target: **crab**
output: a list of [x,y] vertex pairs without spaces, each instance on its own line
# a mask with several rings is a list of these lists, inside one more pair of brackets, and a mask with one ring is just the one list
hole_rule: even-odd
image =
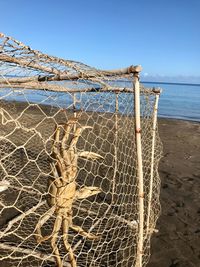
[[[73,118],[63,125],[58,125],[55,130],[53,146],[52,147],[52,154],[54,159],[54,163],[51,162],[52,176],[49,180],[48,189],[48,195],[47,202],[50,207],[50,209],[40,217],[35,229],[35,237],[38,244],[51,238],[51,245],[53,254],[58,267],[63,267],[63,262],[61,259],[57,243],[59,231],[62,229],[62,237],[65,249],[68,254],[69,261],[72,267],[77,267],[76,259],[71,246],[68,241],[68,235],[69,227],[83,237],[93,240],[97,240],[100,236],[88,233],[79,226],[73,224],[73,213],[72,206],[75,201],[79,199],[84,199],[98,194],[102,191],[99,187],[87,186],[77,189],[76,179],[78,168],[78,158],[82,158],[92,160],[103,159],[103,157],[96,153],[88,151],[78,151],[77,147],[77,143],[83,131],[87,129],[92,129],[92,126],[77,126],[77,119]],[[52,232],[49,236],[42,236],[42,226],[54,215],[56,216]]]

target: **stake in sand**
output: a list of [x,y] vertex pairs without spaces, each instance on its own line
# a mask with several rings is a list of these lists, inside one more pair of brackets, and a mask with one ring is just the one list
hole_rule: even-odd
[[139,219],[138,238],[137,248],[136,263],[136,267],[142,267],[143,247],[143,241],[144,221],[144,200],[143,169],[142,157],[141,136],[141,130],[140,109],[140,91],[139,76],[139,72],[142,68],[134,73],[134,95],[135,103],[134,107],[135,111],[135,125],[136,145],[137,169],[138,189],[138,210],[139,214],[138,219]]
[[146,236],[147,236],[152,233],[154,227],[153,224],[150,228],[150,221],[152,205],[152,196],[154,176],[155,157],[155,146],[156,136],[157,118],[158,103],[159,99],[160,93],[159,91],[156,95],[155,100],[153,118],[152,137],[152,146],[151,157],[151,161],[150,180],[149,190],[148,203],[147,219]]

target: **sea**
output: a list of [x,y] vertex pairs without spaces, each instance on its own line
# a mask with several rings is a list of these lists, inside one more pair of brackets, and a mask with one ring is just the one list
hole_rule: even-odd
[[200,122],[200,84],[186,84],[178,83],[146,82],[142,82],[145,87],[153,87],[157,88],[158,87],[162,88],[162,91],[159,102],[158,117],[172,118]]
[[[158,112],[158,117],[178,119],[192,121],[200,122],[200,84],[187,84],[175,83],[153,82],[141,82],[144,86],[148,88],[161,88],[162,92],[160,96]],[[26,90],[25,94],[23,93],[24,89],[0,89],[0,100],[2,99],[10,101],[14,101],[36,103],[44,104],[53,106],[59,103],[58,107],[65,108],[73,105],[72,99],[66,99],[66,95],[62,93],[47,92],[38,91],[32,90]],[[104,112],[114,112],[114,104],[112,110],[110,107],[109,97],[111,99],[110,93],[104,93],[100,98],[96,93],[96,100],[94,99],[93,104],[93,108],[91,104],[91,111],[96,109],[96,105],[97,103],[100,107],[102,103]],[[121,108],[119,108],[119,112],[126,112]],[[128,82],[131,84],[125,84],[132,88],[132,83]],[[123,97],[128,97],[126,93]],[[101,113],[101,108],[97,110]],[[107,109],[105,104],[107,100]],[[82,96],[82,101],[84,100]],[[87,95],[88,98],[88,92]]]

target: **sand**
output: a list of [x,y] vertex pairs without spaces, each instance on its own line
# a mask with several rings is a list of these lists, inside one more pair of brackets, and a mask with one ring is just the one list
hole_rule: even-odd
[[161,161],[159,170],[162,182],[160,200],[161,200],[162,212],[157,225],[158,233],[153,236],[151,244],[151,258],[148,267],[200,267],[200,123],[195,123],[178,120],[163,119],[159,121],[159,128],[160,136],[162,140],[164,148],[164,153]]
[[[162,179],[160,201],[161,199],[162,212],[157,224],[158,233],[154,234],[151,244],[151,256],[148,267],[200,267],[200,204],[200,152],[200,123],[189,122],[179,120],[159,119],[159,131],[161,139],[163,143],[164,150],[163,157],[160,163],[159,172]],[[24,106],[20,106],[23,110]],[[29,121],[32,122],[32,117]],[[6,222],[1,222],[2,225]]]

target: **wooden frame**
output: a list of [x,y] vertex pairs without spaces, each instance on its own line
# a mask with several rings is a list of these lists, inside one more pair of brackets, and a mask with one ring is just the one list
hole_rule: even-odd
[[[130,66],[126,68],[111,70],[101,70],[95,69],[81,63],[67,60],[43,54],[41,52],[34,50],[20,42],[15,40],[0,33],[0,38],[6,38],[1,46],[4,50],[8,41],[12,42],[12,51],[5,49],[5,53],[0,53],[0,63],[5,63],[0,80],[0,89],[10,89],[15,91],[23,89],[26,90],[42,90],[54,92],[63,92],[72,96],[73,100],[73,109],[74,117],[77,117],[76,108],[77,102],[76,93],[85,93],[89,92],[100,93],[106,93],[111,92],[115,94],[114,141],[114,170],[112,192],[112,197],[115,191],[119,157],[119,152],[117,145],[120,139],[120,124],[119,93],[128,93],[134,95],[134,113],[135,129],[133,129],[135,136],[135,140],[136,158],[136,166],[133,168],[137,171],[132,176],[136,178],[137,190],[137,208],[136,217],[132,222],[115,214],[115,218],[120,222],[124,223],[136,232],[137,243],[136,260],[135,267],[143,267],[144,244],[149,238],[153,231],[150,219],[151,214],[155,168],[155,148],[157,120],[157,112],[160,89],[146,89],[140,85],[139,78],[139,74],[142,69],[140,65]],[[155,103],[153,117],[152,133],[148,132],[152,138],[150,158],[151,156],[150,167],[150,172],[148,184],[148,195],[144,195],[144,182],[143,165],[142,142],[141,115],[140,103],[141,95],[147,94],[150,95],[155,95]],[[35,211],[39,206],[44,205],[43,201],[29,210],[25,213],[10,221],[4,231],[0,232],[1,237],[8,234],[9,231],[14,224],[24,218],[27,214]],[[32,251],[28,249],[15,248],[10,245],[0,244],[0,248],[15,251],[29,255]],[[133,88],[129,87],[121,87],[111,82],[118,80],[125,81],[127,77],[129,82],[133,79]],[[55,262],[54,258],[36,251],[32,255],[42,260],[48,260]],[[100,223],[100,218],[90,227],[89,232]],[[110,214],[111,206],[108,206],[104,214]],[[73,249],[74,250],[82,243],[82,238]],[[64,266],[69,266],[69,263],[64,262]],[[148,200],[144,202],[144,196]],[[20,68],[21,72],[17,73]],[[112,201],[114,204],[114,196]]]

